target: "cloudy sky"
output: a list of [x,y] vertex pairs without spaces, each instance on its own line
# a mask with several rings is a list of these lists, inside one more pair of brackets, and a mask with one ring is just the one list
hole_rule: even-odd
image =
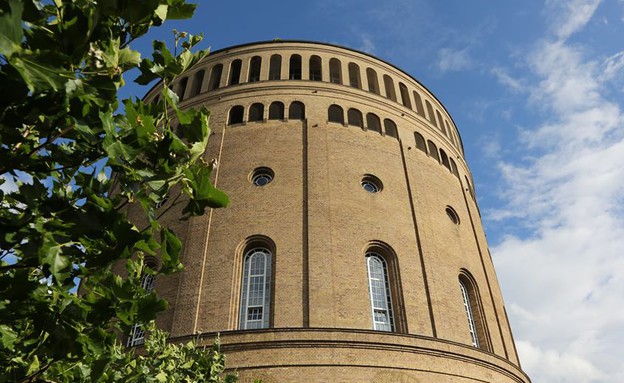
[[476,184],[478,198],[522,363],[534,383],[582,382],[624,383],[624,87],[624,0],[538,0],[514,1],[486,0],[396,0],[240,1],[203,1],[194,19],[163,28],[171,41],[170,28],[205,34],[204,48],[219,49],[230,45],[277,38],[311,40],[332,43],[362,50],[393,63],[424,83],[446,106],[459,127]]

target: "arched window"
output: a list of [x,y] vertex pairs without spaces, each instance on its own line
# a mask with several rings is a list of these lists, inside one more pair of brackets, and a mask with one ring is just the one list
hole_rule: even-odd
[[419,133],[418,132],[414,132],[416,148],[426,153],[427,153],[427,150],[425,141],[423,136]]
[[[146,257],[144,263],[143,269],[141,273],[140,282],[141,286],[147,293],[151,293],[154,289],[156,276],[146,269],[156,270],[156,261],[150,257]],[[126,344],[127,347],[142,345],[145,341],[145,330],[143,324],[135,323],[131,328]]]
[[270,323],[271,278],[272,258],[271,251],[265,247],[258,246],[247,250],[243,259],[243,271],[242,275],[239,326],[239,330],[250,329],[268,328]]
[[240,105],[236,105],[230,109],[228,123],[228,125],[237,124],[238,124],[243,122],[244,111],[244,107]]
[[437,147],[431,140],[427,141],[428,145],[429,152],[429,156],[437,160],[438,164],[440,161]]
[[462,297],[463,303],[467,318],[467,327],[471,340],[473,346],[482,349],[489,350],[489,340],[487,335],[486,328],[481,308],[480,300],[477,288],[473,278],[466,272],[462,272],[459,276],[459,284]]
[[263,104],[259,103],[255,103],[253,104],[252,104],[249,110],[249,116],[248,120],[249,122],[256,121],[262,121],[263,119],[264,112],[264,108]]
[[352,88],[353,87],[361,89],[360,69],[358,65],[354,63],[349,63],[348,67],[349,75],[349,84]]
[[411,109],[412,107],[408,90],[405,84],[404,84],[400,82],[399,85],[401,95],[402,103],[404,106]]
[[342,84],[342,73],[341,64],[340,60],[336,59],[337,58],[333,58],[329,60],[330,72],[330,82],[338,84]]
[[459,175],[457,166],[455,162],[452,158],[449,158],[451,168],[451,172],[458,178],[459,178]]
[[380,119],[377,115],[372,113],[368,113],[366,116],[367,122],[367,129],[375,131],[381,134],[382,133],[381,128],[381,123]]
[[188,83],[188,77],[183,77],[185,78],[181,79],[176,88],[176,93],[180,99],[180,101],[184,100],[184,93],[186,93],[186,86]]
[[309,79],[313,81],[322,81],[322,62],[320,57],[316,55],[314,55],[310,57],[309,64]]
[[290,104],[289,111],[289,119],[294,120],[304,120],[305,118],[305,105],[299,101],[295,101]]
[[184,100],[184,96],[186,91],[186,89],[188,82],[188,77],[185,77],[181,79],[177,85],[176,89],[176,93],[178,96],[180,101]]
[[269,80],[280,80],[281,78],[281,64],[282,60],[281,55],[277,54],[273,54],[270,59],[269,74]]
[[289,67],[289,79],[294,80],[300,80],[302,77],[302,60],[301,56],[297,54],[293,54],[290,58]]
[[440,129],[444,134],[444,135],[448,136],[448,134],[445,128],[443,119],[439,111],[436,108],[436,113],[438,120],[438,125],[440,128]]
[[352,125],[356,126],[363,127],[363,118],[362,113],[358,110],[353,108],[349,108],[347,113],[348,121],[348,125]]
[[367,68],[366,72],[367,74],[368,85],[369,91],[376,94],[380,94],[378,79],[376,71],[371,68]]
[[335,105],[331,105],[328,109],[328,121],[331,122],[339,123],[344,125],[344,114],[343,110],[340,106],[333,104]]
[[384,126],[385,132],[387,136],[393,137],[398,139],[398,130],[396,125],[393,120],[388,119],[384,119]]
[[451,169],[449,159],[446,153],[443,149],[440,149],[440,155],[442,164],[450,171],[451,171]]
[[255,82],[260,81],[260,77],[261,69],[262,58],[259,56],[253,56],[250,61],[250,66],[249,71],[248,82]]
[[281,102],[276,101],[276,102],[271,103],[269,109],[269,120],[283,120],[284,118],[284,104]]
[[236,59],[231,62],[230,66],[230,70],[228,82],[228,85],[235,85],[240,83],[240,78],[242,62],[240,59]]
[[395,92],[394,83],[391,77],[387,75],[383,76],[386,95],[386,97],[396,102],[397,100],[396,94]]
[[414,100],[416,107],[417,114],[422,115],[420,116],[425,117],[425,114],[421,97],[419,93],[413,90]]
[[390,285],[389,281],[387,264],[384,258],[377,252],[370,251],[366,253],[366,259],[368,280],[371,309],[374,330],[385,331],[394,331],[395,329]]
[[436,119],[434,113],[433,108],[431,104],[428,100],[425,100],[428,116],[428,120],[435,126],[437,126],[436,121]]
[[218,89],[220,85],[221,77],[223,69],[223,65],[222,64],[218,64],[214,66],[213,66],[211,70],[211,72],[208,89],[209,91],[212,90]]
[[200,70],[194,75],[193,82],[193,87],[191,91],[191,97],[196,96],[200,94],[205,74],[205,70]]

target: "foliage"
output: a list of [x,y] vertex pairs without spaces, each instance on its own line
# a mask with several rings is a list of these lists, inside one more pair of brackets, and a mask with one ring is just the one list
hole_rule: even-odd
[[[0,183],[16,180],[17,190],[8,194],[0,191],[0,377],[0,382],[51,381],[149,381],[153,380],[190,381],[195,379],[177,377],[181,369],[164,368],[150,378],[150,363],[129,360],[117,343],[118,333],[127,334],[134,323],[147,323],[166,307],[166,302],[141,287],[142,254],[159,257],[159,275],[180,271],[181,242],[173,232],[158,221],[164,212],[156,208],[172,192],[171,205],[184,204],[184,216],[202,215],[206,208],[226,206],[228,197],[209,182],[212,167],[202,159],[209,135],[207,109],[180,111],[176,94],[168,88],[172,81],[208,53],[190,51],[202,38],[176,32],[175,43],[182,53],[170,52],[162,42],[155,42],[152,59],[142,59],[128,44],[165,20],[191,17],[195,7],[182,0],[20,0],[0,0]],[[117,92],[124,83],[123,74],[138,67],[140,85],[160,79],[164,84],[159,103],[147,104],[137,99],[118,101]],[[141,364],[142,379],[133,375],[111,378],[110,368],[121,360]],[[135,204],[145,217],[141,226],[127,218],[127,205]],[[113,264],[126,259],[129,278],[123,279],[111,271]],[[198,367],[218,373],[221,359],[215,364],[199,362]],[[184,348],[168,350],[175,355],[191,355]],[[151,342],[163,342],[162,334]],[[175,133],[171,125],[180,122]],[[80,294],[75,293],[80,280]]]

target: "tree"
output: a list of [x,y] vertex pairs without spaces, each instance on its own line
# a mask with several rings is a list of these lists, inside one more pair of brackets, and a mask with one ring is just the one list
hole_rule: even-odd
[[[207,51],[190,52],[202,37],[175,33],[175,45],[180,54],[170,52],[163,42],[154,42],[153,58],[144,60],[128,44],[165,20],[191,17],[195,7],[182,0],[20,0],[0,0],[0,183],[16,182],[16,191],[0,195],[0,382],[65,381],[194,381],[193,375],[182,372],[187,364],[162,369],[153,374],[152,366],[119,346],[118,334],[127,334],[134,323],[150,323],[167,303],[140,286],[143,273],[168,274],[180,270],[181,241],[171,230],[161,225],[156,206],[172,193],[173,204],[184,204],[184,217],[203,214],[207,207],[226,206],[229,198],[210,183],[212,167],[202,159],[209,135],[207,109],[180,111],[176,94],[169,89],[170,82],[206,55]],[[160,102],[147,104],[137,99],[118,101],[117,92],[124,83],[123,74],[137,67],[141,73],[136,81],[142,85],[158,79],[164,84]],[[219,352],[206,356],[212,363],[197,362],[205,381],[220,381],[218,375],[223,369]],[[146,348],[176,355],[191,355],[189,349],[168,349],[158,331]],[[146,218],[141,228],[127,218],[126,207],[136,203]],[[114,366],[137,366],[144,377],[117,376],[111,373]],[[110,269],[118,261],[127,260],[128,278],[121,278]],[[158,271],[143,267],[143,254],[160,258]],[[175,132],[171,126],[174,120],[180,123]]]

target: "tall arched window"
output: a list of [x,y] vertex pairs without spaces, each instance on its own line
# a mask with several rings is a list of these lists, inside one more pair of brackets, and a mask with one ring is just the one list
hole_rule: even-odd
[[244,111],[244,107],[240,105],[236,105],[231,108],[229,113],[228,124],[229,125],[241,123],[243,122]]
[[467,320],[467,327],[471,340],[473,346],[482,349],[489,350],[489,339],[487,334],[481,307],[480,300],[476,284],[471,276],[464,270],[459,276],[459,284]]
[[394,331],[395,327],[394,322],[390,285],[388,275],[388,268],[385,259],[379,254],[372,251],[366,252],[366,259],[368,280],[371,309],[374,330],[387,331]]
[[[146,269],[156,270],[157,267],[156,262],[152,257],[145,257],[143,269],[141,273],[140,282],[141,286],[147,293],[151,293],[154,289],[156,276]],[[135,323],[131,328],[126,344],[127,347],[142,345],[145,341],[145,330],[143,324],[139,323]]]
[[330,82],[338,84],[342,84],[342,71],[341,64],[340,60],[336,59],[337,58],[333,58],[329,60],[330,72]]
[[240,83],[240,77],[242,62],[240,59],[236,59],[231,62],[230,66],[230,70],[228,82],[228,85],[235,85]]
[[416,148],[426,153],[427,153],[427,150],[425,141],[423,136],[419,133],[418,132],[414,132]]
[[425,114],[421,97],[419,93],[413,90],[414,100],[416,107],[417,114],[418,114],[423,117],[425,117]]
[[386,97],[396,102],[397,100],[396,94],[394,86],[394,83],[391,77],[387,75],[383,76],[386,95]]
[[371,113],[367,113],[366,117],[367,121],[367,129],[370,130],[377,132],[381,134],[382,133],[381,128],[381,122],[379,117],[375,114]]
[[404,84],[400,82],[399,85],[402,102],[402,104],[406,107],[411,109],[412,107],[408,90],[405,84]]
[[268,328],[270,323],[271,278],[272,256],[271,251],[265,247],[252,247],[244,254],[242,279],[241,288],[241,299],[239,321],[239,330],[249,329]]
[[352,108],[350,108],[347,113],[348,120],[348,124],[356,126],[363,127],[363,118],[362,114],[359,110]]
[[273,54],[270,59],[269,74],[269,80],[280,80],[281,78],[281,65],[282,59],[281,55],[277,54]]
[[281,102],[278,101],[271,103],[269,109],[269,120],[283,120],[284,118],[284,104]]
[[429,151],[429,156],[435,159],[439,163],[440,161],[437,147],[432,141],[428,140],[427,142]]
[[252,104],[249,110],[249,115],[248,120],[249,122],[256,121],[261,121],[263,120],[264,110],[264,105],[260,103],[256,103]]
[[343,109],[339,106],[334,104],[335,105],[331,105],[328,109],[328,121],[337,123],[344,124],[344,113]]
[[290,58],[289,65],[289,79],[294,80],[300,80],[302,77],[302,61],[301,56],[297,54],[293,54]]
[[259,56],[253,56],[250,61],[250,66],[249,71],[248,82],[255,82],[260,81],[260,77],[261,69],[262,58]]
[[196,96],[200,94],[205,74],[205,70],[200,70],[194,75],[193,82],[193,87],[191,91],[191,97]]
[[352,88],[353,87],[361,89],[360,69],[358,65],[354,63],[349,63],[348,67],[349,75],[349,84]]
[[398,139],[398,130],[396,125],[393,120],[388,119],[384,119],[384,126],[385,132],[387,136],[393,137]]
[[302,102],[296,101],[295,101],[290,104],[289,109],[289,119],[294,120],[304,120],[305,118],[305,106]]
[[214,66],[213,66],[211,70],[210,78],[209,83],[208,90],[214,90],[219,88],[223,69],[223,65],[222,64],[218,64]]
[[320,57],[316,55],[314,55],[310,57],[309,64],[309,79],[313,81],[322,81],[322,62]]
[[366,73],[367,73],[368,89],[371,92],[376,94],[380,94],[378,79],[376,71],[371,68],[367,68]]

